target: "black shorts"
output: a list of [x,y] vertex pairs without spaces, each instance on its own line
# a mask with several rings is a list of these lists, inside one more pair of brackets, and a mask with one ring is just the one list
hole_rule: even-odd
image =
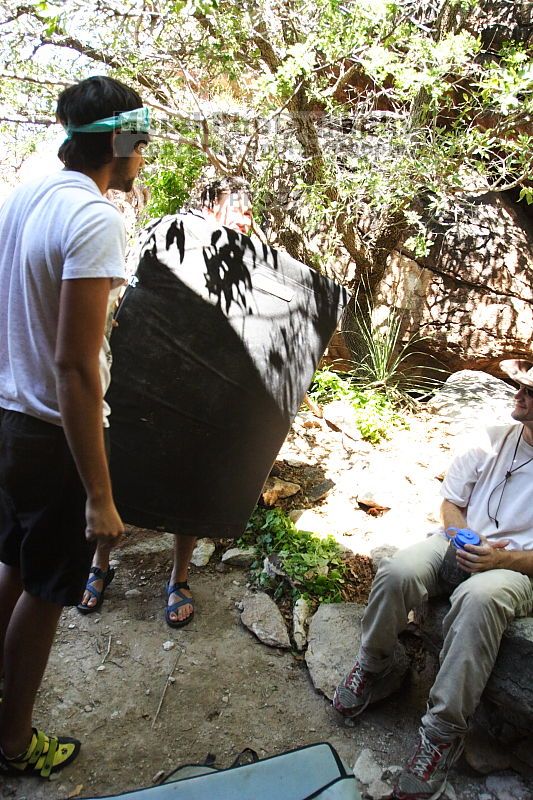
[[62,428],[22,413],[0,409],[0,561],[10,566],[20,568],[23,587],[30,594],[61,605],[75,605],[80,602],[88,575],[95,546],[85,539],[85,513],[86,495]]

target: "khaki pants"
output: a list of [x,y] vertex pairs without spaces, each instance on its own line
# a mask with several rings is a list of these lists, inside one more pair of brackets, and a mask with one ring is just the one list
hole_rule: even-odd
[[[496,660],[503,632],[513,618],[531,614],[533,610],[533,586],[530,577],[510,570],[497,569],[473,575],[457,587],[450,596],[451,607],[443,622],[444,643],[440,655],[440,667],[429,696],[428,709],[422,720],[425,730],[434,741],[451,741],[466,732],[469,720],[477,707]],[[398,634],[406,627],[409,611],[432,597],[443,594],[438,578],[438,571],[448,545],[447,540],[437,534],[424,541],[399,552],[392,558],[382,560],[372,588],[367,609],[363,617],[361,647],[359,658],[362,667],[371,672],[379,671],[389,666]]]

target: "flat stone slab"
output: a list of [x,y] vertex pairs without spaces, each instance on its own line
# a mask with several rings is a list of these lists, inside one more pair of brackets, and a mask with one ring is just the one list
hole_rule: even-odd
[[285,622],[275,602],[265,592],[247,594],[243,599],[242,603],[241,622],[263,643],[269,646],[287,649],[291,648],[291,643]]
[[[321,604],[312,618],[309,626],[308,647],[305,658],[314,687],[331,700],[336,688],[354,664],[359,648],[361,633],[361,620],[366,606],[354,603],[337,603],[335,604]],[[390,695],[400,687],[409,665],[403,646],[399,642],[395,655],[396,664],[393,672],[388,674],[382,685],[377,682],[372,693],[376,701]]]
[[251,547],[252,548],[231,548],[225,551],[221,559],[223,563],[234,566],[245,567],[249,567],[256,560],[257,556],[255,548]]
[[305,658],[314,687],[331,699],[338,684],[353,665],[359,648],[361,621],[365,607],[355,603],[341,603],[337,604],[321,604],[310,621],[308,636],[308,646]]

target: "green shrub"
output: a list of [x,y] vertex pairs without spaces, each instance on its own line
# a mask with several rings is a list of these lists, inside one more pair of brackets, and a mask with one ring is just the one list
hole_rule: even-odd
[[389,439],[394,428],[408,428],[409,424],[404,413],[398,410],[388,396],[376,391],[358,389],[354,387],[350,398],[354,411],[356,425],[363,439],[375,444],[384,439]]
[[326,367],[317,371],[314,376],[309,395],[315,402],[324,404],[340,399],[348,399],[354,410],[354,421],[361,434],[362,438],[373,443],[389,438],[394,428],[403,427],[408,427],[407,419],[393,400],[385,393],[372,389],[364,389],[357,386],[356,378],[352,373],[342,374],[338,373]]
[[204,154],[193,148],[168,142],[160,143],[156,142],[149,145],[144,181],[150,192],[150,200],[143,212],[143,216],[145,220],[175,213],[183,206],[190,196],[192,190],[199,178],[206,161]]
[[[313,602],[340,602],[345,568],[342,559],[342,549],[331,535],[322,539],[310,532],[299,530],[286,514],[280,509],[266,509],[257,507],[252,515],[241,540],[242,544],[248,546],[253,543],[258,557],[252,566],[252,580],[256,585],[273,590],[276,599],[288,591],[294,598],[304,596]],[[263,572],[264,557],[275,555],[279,558],[280,569],[285,575],[270,576]]]
[[351,377],[337,372],[327,367],[325,367],[316,371],[310,388],[308,394],[315,402],[326,403],[336,400],[349,397],[353,391]]

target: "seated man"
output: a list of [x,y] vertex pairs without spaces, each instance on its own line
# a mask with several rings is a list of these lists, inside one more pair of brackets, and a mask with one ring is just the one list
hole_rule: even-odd
[[[214,181],[205,187],[201,196],[201,209],[188,212],[199,222],[199,229],[207,238],[211,231],[223,226],[242,234],[248,234],[252,226],[252,210],[249,187],[246,181],[239,177],[228,177]],[[177,628],[182,627],[192,621],[194,612],[194,603],[187,580],[190,561],[196,542],[196,537],[185,534],[175,536],[174,554],[172,571],[167,587],[167,606],[165,610],[165,620],[170,627]],[[98,610],[103,602],[105,590],[114,576],[114,570],[109,566],[110,548],[99,544],[95,554],[83,598],[77,609],[82,613],[88,614]]]
[[436,800],[445,790],[447,771],[462,753],[464,735],[494,666],[504,630],[514,617],[530,615],[533,610],[533,363],[520,360],[502,362],[501,367],[519,386],[512,415],[518,424],[493,427],[472,447],[456,457],[450,467],[442,487],[442,529],[424,541],[399,552],[391,559],[384,559],[375,578],[362,624],[361,647],[353,668],[336,690],[332,704],[343,716],[356,717],[372,702],[373,686],[392,669],[393,652],[398,635],[406,626],[409,611],[432,597],[446,592],[439,572],[449,545],[446,535],[453,536],[458,528],[469,528],[481,536],[481,543],[457,550],[457,564],[469,577],[450,592],[451,607],[443,623],[444,641],[440,657],[440,668],[430,692],[427,713],[423,716],[415,751],[396,781],[392,797],[398,800]]

